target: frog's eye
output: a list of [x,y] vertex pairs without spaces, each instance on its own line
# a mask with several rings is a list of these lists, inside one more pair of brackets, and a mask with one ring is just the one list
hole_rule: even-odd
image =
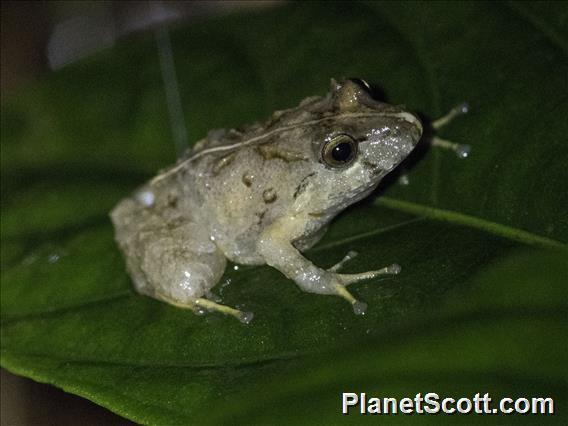
[[344,167],[350,165],[356,157],[358,148],[357,142],[350,136],[346,134],[340,134],[335,136],[325,143],[322,150],[322,158],[325,163],[326,164],[331,167]]

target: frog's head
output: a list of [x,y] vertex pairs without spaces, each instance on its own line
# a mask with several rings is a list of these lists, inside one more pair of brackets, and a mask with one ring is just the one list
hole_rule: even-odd
[[312,146],[315,156],[319,161],[318,172],[314,183],[322,192],[318,207],[325,211],[338,210],[364,197],[377,186],[381,179],[405,159],[417,144],[422,134],[422,125],[416,116],[398,107],[386,104],[375,100],[367,83],[358,79],[351,79],[338,83],[332,80],[332,90],[326,99],[328,103],[319,137],[312,141]]

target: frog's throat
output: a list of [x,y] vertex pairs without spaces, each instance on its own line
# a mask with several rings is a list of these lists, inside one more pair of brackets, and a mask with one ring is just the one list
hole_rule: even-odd
[[299,128],[312,126],[328,120],[335,120],[339,118],[350,118],[381,117],[396,118],[401,119],[420,128],[420,132],[422,132],[422,125],[419,119],[409,112],[404,112],[392,113],[344,113],[328,117],[325,117],[289,126],[285,126],[237,143],[228,145],[205,149],[180,162],[170,169],[154,178],[150,184],[154,184],[168,177],[184,167],[188,164],[206,155],[221,152],[228,151],[245,146],[263,143],[263,140],[267,139],[274,135]]

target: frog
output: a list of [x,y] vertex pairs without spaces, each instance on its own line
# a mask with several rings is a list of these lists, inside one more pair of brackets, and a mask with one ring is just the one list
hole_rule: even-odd
[[164,170],[117,204],[110,214],[115,230],[115,238],[122,252],[135,288],[139,293],[199,313],[215,311],[230,315],[247,324],[253,319],[253,313],[219,303],[211,290],[220,281],[229,262],[244,265],[268,265],[278,270],[305,292],[339,296],[351,305],[355,314],[364,315],[368,305],[354,297],[347,286],[382,275],[397,275],[401,269],[397,263],[369,271],[350,274],[338,273],[341,262],[328,269],[317,266],[302,254],[321,239],[333,218],[346,208],[371,194],[387,174],[394,170],[412,151],[421,139],[423,127],[419,117],[403,108],[377,100],[370,86],[363,79],[352,79],[332,80],[329,92],[323,96],[310,96],[301,101],[297,107],[274,112],[268,120],[245,125],[239,128],[212,130],[172,166]]

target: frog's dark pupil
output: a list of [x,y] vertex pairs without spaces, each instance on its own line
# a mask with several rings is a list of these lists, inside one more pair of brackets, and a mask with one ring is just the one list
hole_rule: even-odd
[[342,142],[333,147],[331,154],[333,159],[338,162],[344,162],[348,161],[351,157],[352,151],[352,147],[350,143],[346,142]]

